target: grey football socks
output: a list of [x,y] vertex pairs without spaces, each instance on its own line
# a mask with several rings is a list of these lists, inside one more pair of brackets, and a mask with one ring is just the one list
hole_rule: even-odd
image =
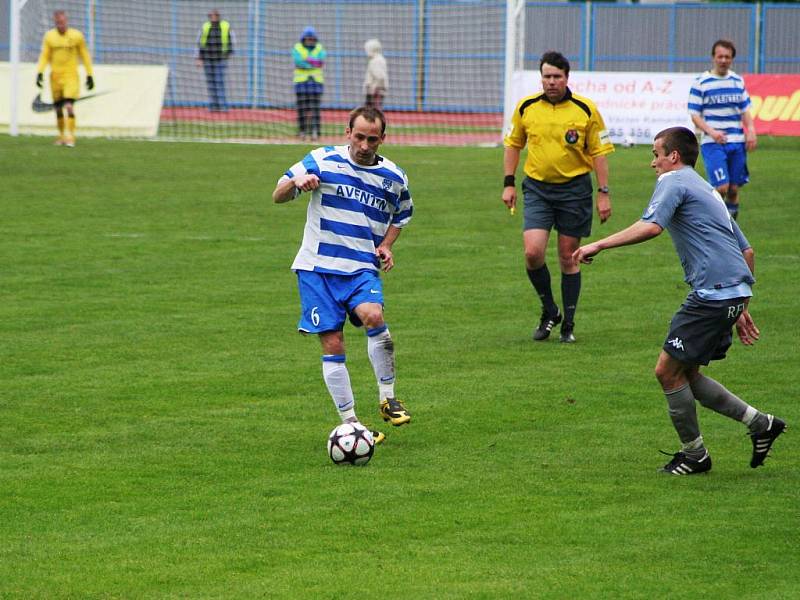
[[678,388],[664,393],[668,404],[668,412],[680,440],[683,445],[682,450],[689,456],[693,458],[701,458],[705,453],[696,413],[695,400],[691,388],[688,384]]
[[767,415],[750,406],[718,382],[713,379],[700,374],[690,385],[695,398],[704,406],[732,419],[745,423],[752,432],[760,432],[766,430],[769,424]]

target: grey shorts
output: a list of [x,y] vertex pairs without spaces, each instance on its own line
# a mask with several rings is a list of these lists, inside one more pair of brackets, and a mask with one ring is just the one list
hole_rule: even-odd
[[535,229],[555,229],[562,234],[578,238],[590,236],[593,215],[592,206],[593,199],[591,175],[587,173],[565,183],[559,184],[546,183],[527,177],[523,181],[522,187],[524,198],[524,230]]
[[694,294],[690,294],[672,318],[669,332],[663,346],[664,351],[680,362],[695,365],[708,365],[710,361],[724,359],[732,341],[732,328],[744,309],[745,297],[719,301],[703,301]]

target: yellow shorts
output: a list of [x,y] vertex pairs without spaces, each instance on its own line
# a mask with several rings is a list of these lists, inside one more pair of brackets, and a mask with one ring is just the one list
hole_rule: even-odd
[[79,98],[80,90],[80,85],[79,78],[77,73],[57,73],[53,72],[51,75],[51,88],[54,103],[67,99],[75,100]]

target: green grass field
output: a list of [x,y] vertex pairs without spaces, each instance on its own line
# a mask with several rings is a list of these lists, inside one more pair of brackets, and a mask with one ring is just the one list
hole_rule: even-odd
[[[670,318],[687,293],[668,234],[642,245],[610,251],[585,268],[574,346],[529,340],[540,311],[522,265],[520,213],[512,218],[500,203],[502,149],[384,148],[410,174],[416,216],[395,247],[396,268],[385,277],[387,319],[397,345],[398,391],[415,417],[410,426],[391,431],[367,468],[335,467],[325,453],[326,436],[338,419],[321,379],[319,342],[295,333],[299,302],[290,265],[302,235],[305,201],[274,206],[269,196],[280,173],[306,152],[304,147],[82,140],[74,151],[51,146],[48,138],[0,139],[0,599],[77,598],[796,598],[800,589],[800,483],[797,327],[800,257],[797,233],[800,140],[764,138],[750,161],[753,182],[743,190],[741,225],[755,247],[758,283],[751,310],[763,334],[755,348],[735,345],[728,359],[706,370],[755,406],[782,416],[791,426],[763,468],[749,469],[750,441],[743,426],[701,408],[698,415],[715,467],[706,477],[671,478],[655,472],[679,446],[652,370]],[[638,219],[654,187],[648,147],[617,151],[611,158],[612,220],[593,230],[597,238]],[[348,363],[362,421],[378,426],[377,397],[363,333],[348,326]]]

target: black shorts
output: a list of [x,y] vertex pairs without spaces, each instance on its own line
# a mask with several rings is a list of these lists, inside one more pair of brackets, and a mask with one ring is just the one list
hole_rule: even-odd
[[562,234],[578,238],[588,237],[591,233],[592,217],[592,180],[589,173],[579,176],[565,183],[557,184],[543,182],[527,177],[523,181],[522,187],[524,198],[524,230],[535,229],[555,229]]
[[664,351],[680,362],[695,365],[708,365],[710,361],[724,359],[732,341],[732,328],[744,309],[746,297],[719,301],[710,301],[702,300],[692,293],[687,298],[672,318],[669,332],[663,346]]

